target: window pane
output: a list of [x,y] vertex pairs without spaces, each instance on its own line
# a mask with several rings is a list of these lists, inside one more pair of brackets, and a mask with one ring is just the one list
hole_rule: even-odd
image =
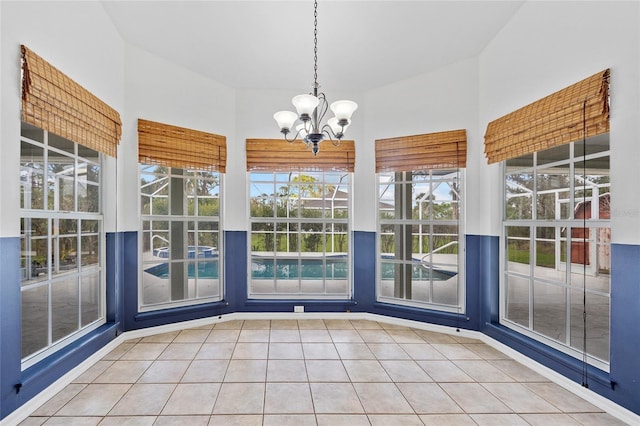
[[169,211],[168,204],[169,188],[168,181],[168,177],[163,175],[141,174],[141,213],[147,215],[167,215]]
[[506,192],[505,213],[507,220],[520,219],[532,219],[532,213],[533,181],[533,176],[531,172],[525,172],[521,173],[506,174],[505,188]]
[[59,220],[54,220],[54,225],[57,221],[58,227],[58,235],[52,240],[54,255],[53,274],[60,274],[67,273],[74,270],[77,270],[78,266],[77,252],[78,248],[78,240],[77,236],[78,228],[78,221],[74,219],[61,219]]
[[[568,219],[567,210],[560,207],[569,202],[570,190],[570,173],[569,164],[563,164],[558,166],[539,170],[536,175],[536,205],[537,219],[541,220],[552,219]],[[564,211],[565,216],[561,216]]]
[[22,281],[41,280],[48,279],[48,270],[50,257],[48,245],[48,238],[49,234],[48,219],[21,218],[21,255]]
[[608,296],[586,292],[586,300],[583,300],[585,293],[580,290],[571,290],[571,346],[581,351],[584,349],[584,318],[583,314],[586,305],[586,319],[587,343],[586,348],[587,352],[601,360],[608,362],[610,351],[609,347],[610,337],[610,299]]
[[41,129],[27,123],[21,121],[21,136],[29,139],[43,143],[44,141],[44,131]]
[[48,333],[49,327],[48,317],[49,309],[49,289],[48,285],[42,285],[37,287],[21,291],[21,327],[22,357],[25,357],[42,349],[49,345]]
[[75,153],[75,143],[69,140],[59,136],[52,133],[48,133],[48,142],[49,146],[56,148],[69,154],[74,155]]
[[44,183],[44,149],[29,143],[21,142],[21,157],[20,172],[21,190],[20,194],[21,198],[21,208],[26,209],[44,209],[45,202]]
[[83,327],[97,320],[101,317],[101,309],[100,276],[98,272],[90,274],[81,275],[81,294],[82,298],[81,303],[81,324]]
[[538,332],[555,340],[562,342],[566,342],[566,319],[567,313],[566,292],[566,288],[560,286],[543,283],[535,281],[533,291],[534,296],[533,307],[533,312],[534,320],[533,329]]
[[47,181],[48,179],[48,208],[52,210],[71,211],[75,211],[75,162],[73,158],[51,151],[49,151]]
[[530,227],[506,227],[507,243],[507,271],[517,272],[525,274],[529,274],[530,256]]
[[506,279],[506,318],[517,323],[527,327],[529,326],[529,279],[508,275]]
[[566,272],[560,268],[560,262],[556,262],[556,250],[560,251],[559,240],[556,240],[556,227],[536,227],[536,245],[535,254],[536,258],[534,272],[535,276],[561,283],[566,283]]
[[52,296],[52,341],[54,342],[78,330],[79,328],[79,296],[78,277],[74,276],[58,281],[54,281],[51,286]]

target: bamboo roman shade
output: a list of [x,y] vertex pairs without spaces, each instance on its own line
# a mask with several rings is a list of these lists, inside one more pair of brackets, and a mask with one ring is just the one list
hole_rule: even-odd
[[466,130],[463,129],[426,134],[375,140],[376,160],[376,173],[395,171],[404,171],[466,167],[466,151],[467,147]]
[[117,156],[117,149],[121,136],[121,121],[119,113],[22,44],[21,49],[23,74],[22,79],[22,121],[113,157]]
[[226,137],[218,135],[146,120],[138,119],[138,163],[151,164],[186,169],[217,171],[222,173],[226,172]]
[[298,140],[290,143],[282,139],[246,139],[246,158],[248,171],[340,171],[353,172],[355,163],[355,146],[354,141],[342,140],[339,146],[335,146],[328,140],[320,144],[320,150],[315,157],[302,141]]
[[606,69],[590,77],[495,120],[488,124],[485,136],[485,153],[489,164],[531,153],[596,135],[609,132],[609,82],[610,70]]

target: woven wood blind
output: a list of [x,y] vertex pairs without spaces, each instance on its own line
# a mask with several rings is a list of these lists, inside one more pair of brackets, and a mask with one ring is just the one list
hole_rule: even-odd
[[146,120],[138,119],[138,162],[146,164],[153,164],[178,168],[217,171],[222,173],[226,172],[226,137],[218,135],[165,124]]
[[23,74],[22,83],[22,121],[113,157],[117,156],[117,149],[122,133],[119,113],[22,44],[21,49]]
[[246,139],[246,158],[248,171],[340,171],[353,172],[355,164],[355,145],[353,140],[342,140],[339,146],[335,146],[328,140],[320,144],[320,150],[315,157],[301,140],[290,143],[282,139]]
[[466,130],[462,129],[428,134],[375,140],[376,162],[376,173],[395,171],[404,171],[466,167],[466,151],[467,147]]
[[[609,132],[609,82],[610,70],[606,69],[590,77],[495,120],[488,124],[485,136],[485,154],[489,163],[493,163],[553,147],[600,134]],[[583,125],[586,129],[586,134],[583,134]]]

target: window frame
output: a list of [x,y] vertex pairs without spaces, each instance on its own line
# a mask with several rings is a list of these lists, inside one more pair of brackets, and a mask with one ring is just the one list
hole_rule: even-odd
[[[603,360],[590,353],[584,354],[581,348],[571,346],[571,292],[584,290],[582,286],[573,284],[572,275],[582,276],[586,265],[576,267],[577,264],[570,260],[571,268],[566,267],[567,259],[570,255],[570,246],[576,242],[576,237],[572,235],[573,231],[583,229],[586,220],[586,229],[597,229],[608,228],[611,232],[611,219],[586,219],[573,217],[578,203],[575,195],[585,187],[574,184],[577,176],[581,175],[583,158],[587,161],[594,159],[608,157],[611,161],[611,150],[609,133],[595,137],[607,137],[608,148],[583,155],[576,153],[576,145],[585,141],[581,140],[568,143],[569,156],[563,159],[538,164],[538,153],[555,149],[563,145],[532,153],[532,162],[530,166],[519,168],[516,172],[527,171],[531,172],[534,189],[531,196],[531,217],[524,219],[507,219],[507,200],[506,183],[507,175],[513,172],[507,171],[507,160],[500,162],[501,178],[502,212],[500,248],[499,320],[501,324],[515,331],[578,359],[586,359],[589,364],[608,372],[610,368],[610,360]],[[570,217],[557,219],[538,219],[537,186],[538,171],[568,164],[569,189],[569,207]],[[534,287],[537,282],[547,285],[563,288],[565,297],[565,344],[534,329],[534,310],[535,302]],[[537,262],[536,244],[543,239],[537,235],[538,228],[556,228],[555,240],[565,241],[565,267],[561,271],[565,276],[565,281],[561,283],[550,278],[546,279],[534,273]],[[528,274],[509,271],[507,267],[508,245],[509,240],[507,231],[508,227],[529,227],[529,253]],[[528,305],[528,327],[507,317],[508,303],[508,276],[513,276],[528,281],[529,288]],[[611,269],[608,274],[608,293],[587,289],[586,293],[607,298],[609,302],[608,320],[609,328],[609,355],[610,357],[611,303]],[[611,183],[609,179],[607,192],[599,192],[599,197],[611,192]],[[588,238],[587,243],[601,245],[599,240]],[[560,229],[566,229],[566,236],[562,236]],[[561,253],[556,248],[556,257]],[[563,263],[560,257],[555,262]],[[608,171],[610,177],[611,166]]]
[[[56,256],[55,260],[51,260],[46,263],[46,274],[44,278],[24,281],[21,277],[20,290],[22,298],[22,292],[47,287],[47,345],[21,358],[21,368],[25,370],[98,328],[106,322],[106,251],[103,204],[104,188],[104,154],[54,134],[57,139],[73,144],[73,152],[66,151],[51,144],[50,132],[23,122],[21,127],[29,126],[38,132],[43,140],[32,139],[21,132],[20,140],[21,146],[25,143],[42,150],[42,208],[25,208],[21,190],[20,210],[21,228],[21,246],[26,243],[29,247],[32,241],[27,241],[25,234],[25,220],[46,220],[47,227],[46,243],[48,256]],[[53,324],[54,308],[52,290],[57,283],[64,283],[70,279],[76,279],[78,318],[78,328],[74,331],[54,340]],[[49,208],[49,161],[50,153],[73,160],[73,210],[60,210],[58,201],[54,200],[54,208]],[[61,252],[58,245],[61,236],[55,232],[59,227],[59,220],[76,220],[76,228],[74,233],[67,234],[61,238],[75,238],[76,254],[74,269],[63,273],[58,269]],[[98,288],[97,317],[84,325],[82,315],[83,299],[82,295],[83,285],[82,278],[96,275],[98,279]],[[97,211],[78,211],[80,194],[79,187],[82,183],[98,187],[97,199],[98,203]],[[97,236],[97,249],[100,253],[95,264],[83,265],[82,237]],[[79,169],[82,164],[98,166],[97,182],[79,179]],[[97,232],[83,233],[82,221],[97,221]],[[93,159],[79,155],[81,149],[89,149],[97,155]],[[26,186],[22,178],[23,162],[21,153],[20,168],[21,172],[20,183],[21,188]],[[24,257],[22,252],[20,261],[25,261],[32,265],[31,257]],[[22,313],[26,311],[21,300]],[[58,199],[57,189],[54,195]]]
[[[224,300],[224,242],[222,224],[223,202],[223,173],[216,171],[188,169],[146,163],[138,163],[138,210],[140,217],[140,231],[138,235],[138,260],[140,267],[138,271],[138,312],[151,312],[166,309],[193,306],[220,301]],[[212,253],[217,250],[217,295],[197,297],[199,288],[197,281],[199,277],[195,277],[195,297],[171,300],[171,288],[169,288],[169,300],[148,303],[144,303],[145,297],[144,273],[146,272],[146,265],[158,265],[167,264],[169,272],[172,264],[182,264],[186,266],[185,271],[189,280],[190,263],[193,263],[194,272],[199,263],[213,262],[210,260],[199,260],[202,258],[199,248],[192,258],[189,249],[189,233],[197,234],[204,231],[197,225],[201,223],[217,223],[217,245]],[[194,199],[192,215],[189,212],[189,201],[190,195],[184,190],[182,202],[182,208],[187,212],[183,214],[171,214],[168,209],[167,214],[142,214],[142,199],[145,195],[142,191],[142,178],[143,174],[166,177],[168,188],[167,201],[171,203],[171,178],[178,178],[183,180],[183,189],[186,181],[192,179],[208,181],[217,181],[218,214],[214,216],[200,216],[198,209],[198,204]],[[144,260],[144,241],[146,229],[144,225],[146,221],[153,222],[167,222],[168,227],[165,231],[171,233],[171,223],[184,223],[184,231],[187,235],[185,241],[187,249],[183,258],[168,258],[164,261],[157,260],[152,262]],[[166,173],[159,173],[155,171],[144,171],[144,167],[149,168],[164,167],[168,169]],[[213,178],[202,178],[197,175],[201,173],[214,174]],[[189,229],[190,223],[194,223],[194,229]]]
[[[465,217],[465,168],[435,168],[431,169],[396,172],[384,172],[376,173],[376,227],[377,231],[376,246],[376,301],[401,306],[459,314],[466,313],[466,262],[465,258],[466,246],[464,229]],[[429,277],[429,301],[420,301],[382,295],[382,255],[382,225],[411,225],[428,226],[431,231],[435,225],[457,226],[457,239],[458,251],[456,259],[457,274],[456,305],[433,302],[433,283],[438,281]],[[455,175],[451,181],[459,183],[458,214],[458,219],[444,220],[433,219],[432,215],[427,219],[381,219],[381,197],[380,199],[381,176],[398,173],[403,173],[402,186],[409,182],[406,178],[406,173],[429,173],[429,186],[434,182],[433,175],[448,172]],[[412,257],[416,255],[421,253],[412,253]],[[430,255],[433,251],[422,255]],[[403,196],[403,202],[408,201]],[[435,233],[428,233],[429,237]]]
[[[348,300],[353,297],[352,224],[353,210],[352,206],[353,180],[353,173],[345,171],[307,171],[303,170],[289,171],[272,171],[256,170],[247,172],[247,214],[249,221],[247,244],[247,283],[246,294],[248,299],[259,300],[289,299],[296,300]],[[301,176],[306,174],[322,176],[322,180],[313,182],[318,185],[322,185],[323,189],[335,183],[337,188],[347,186],[346,218],[327,218],[326,213],[317,218],[302,217],[302,207],[298,206],[298,216],[290,218],[288,208],[286,217],[279,216],[277,207],[273,209],[273,216],[256,217],[252,216],[251,207],[252,200],[251,187],[256,184],[273,185],[274,195],[280,186],[291,185],[292,175]],[[252,264],[255,256],[252,245],[252,240],[254,224],[267,224],[271,223],[276,225],[281,224],[292,224],[297,227],[296,233],[298,244],[298,249],[279,257],[277,250],[272,257],[264,256],[265,261],[281,259],[285,261],[297,260],[298,270],[298,292],[277,291],[278,281],[277,275],[273,277],[273,292],[252,292],[253,277]],[[323,249],[321,258],[323,267],[322,284],[324,292],[302,292],[301,288],[304,278],[300,275],[303,257],[302,242],[303,231],[301,225],[305,223],[310,224],[318,224],[322,225]],[[346,293],[327,292],[327,256],[334,252],[328,252],[325,246],[327,239],[326,225],[345,225],[346,231],[337,233],[346,235],[345,251],[346,255]],[[254,175],[271,175],[272,179],[257,180],[253,179]],[[336,177],[336,183],[326,178],[327,174]],[[278,230],[274,228],[274,250],[276,242]],[[277,177],[284,175],[291,176],[286,181]],[[321,211],[325,212],[324,200],[323,196]],[[295,184],[302,186],[305,182],[299,182]],[[348,181],[343,184],[343,178]]]

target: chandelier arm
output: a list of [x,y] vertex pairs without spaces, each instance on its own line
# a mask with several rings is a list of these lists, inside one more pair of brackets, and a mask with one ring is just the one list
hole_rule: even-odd
[[284,138],[287,142],[291,143],[295,142],[300,134],[300,130],[298,130],[292,139],[289,139],[287,136],[287,135],[292,132],[282,133],[284,134]]
[[319,109],[317,125],[318,129],[320,126],[320,124],[323,120],[328,110],[329,106],[324,93],[319,93],[317,97],[320,99],[320,103],[317,108]]
[[333,130],[329,124],[325,124],[322,128],[322,132],[328,136],[334,146],[338,146],[339,145],[341,140],[344,135],[342,132],[336,133]]

